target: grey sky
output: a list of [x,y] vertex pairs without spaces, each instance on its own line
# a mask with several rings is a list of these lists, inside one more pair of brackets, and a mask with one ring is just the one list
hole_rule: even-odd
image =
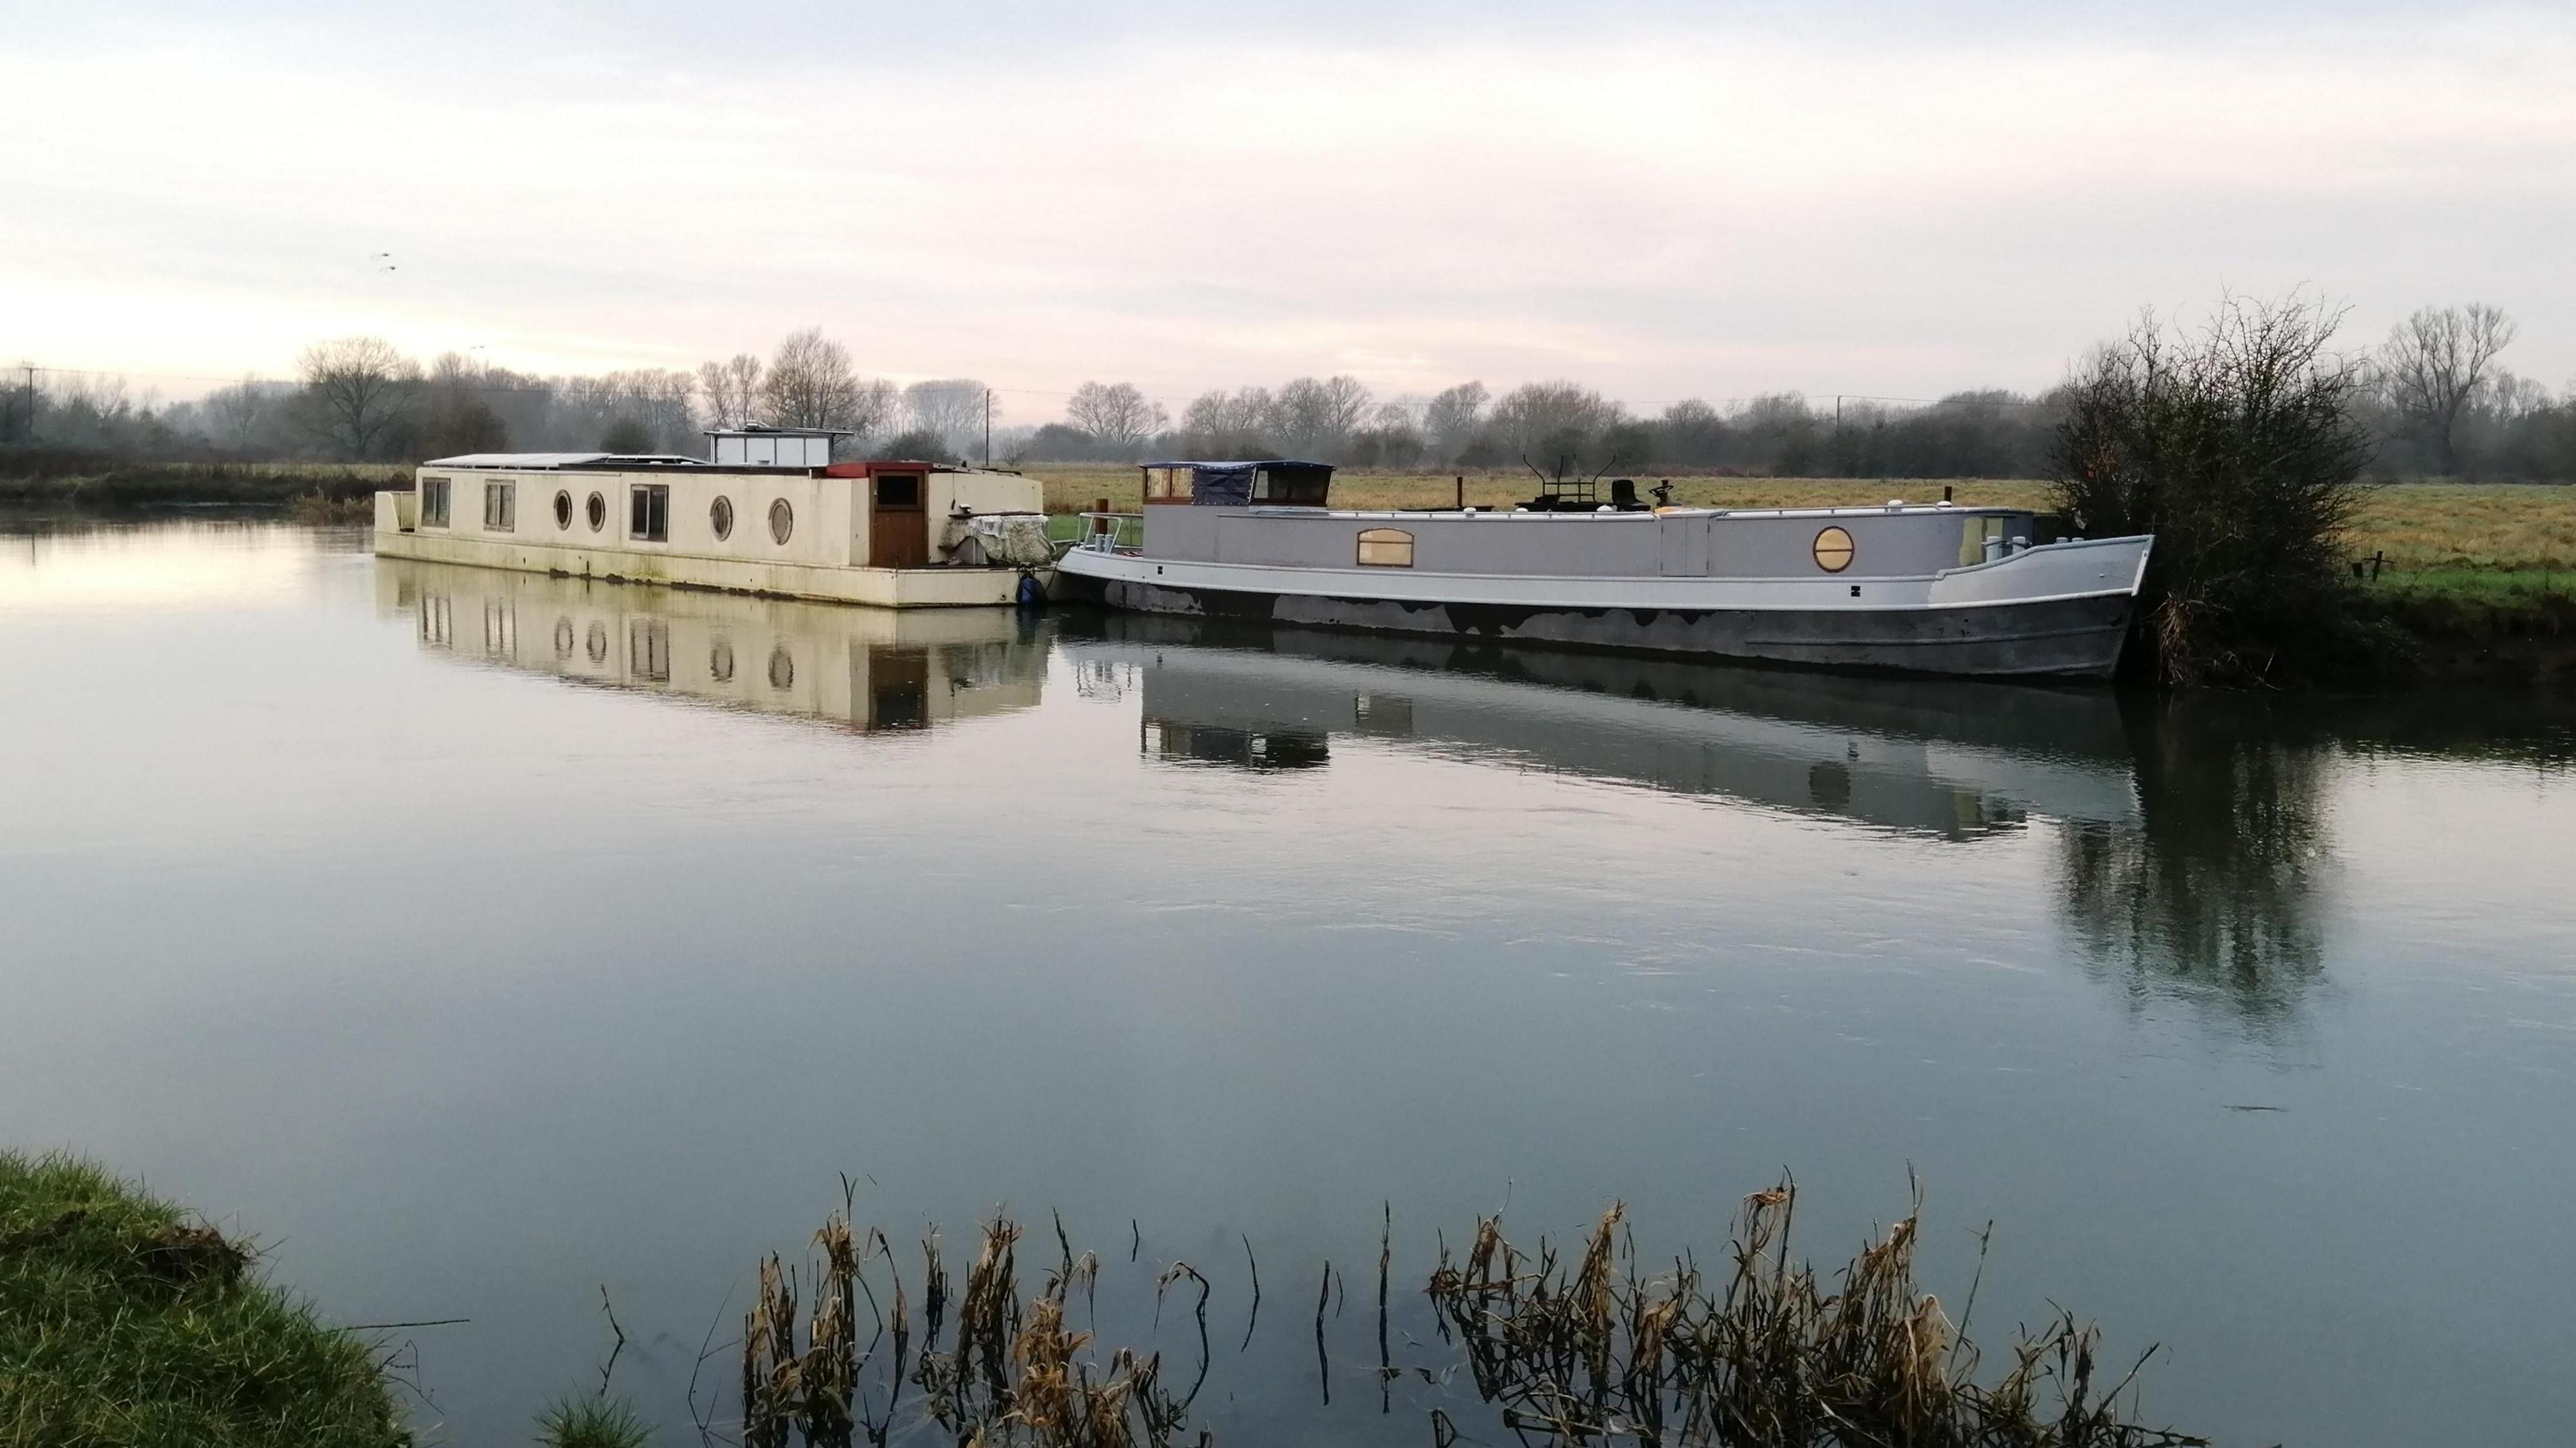
[[2490,300],[2524,323],[2506,364],[2557,388],[2575,379],[2576,21],[2566,9],[2380,6],[1971,7],[1361,4],[1283,6],[434,6],[394,19],[323,4],[59,7],[10,16],[0,75],[16,128],[0,154],[0,350],[48,364],[166,375],[284,373],[303,341],[358,330],[538,371],[693,365],[819,321],[887,376],[975,375],[1025,393],[1024,421],[1084,378],[1128,378],[1161,395],[1348,370],[1385,393],[1569,374],[1641,404],[1780,388],[1916,396],[1985,383],[2035,389],[2138,311],[2307,284],[2351,304],[2356,347],[2418,304]]

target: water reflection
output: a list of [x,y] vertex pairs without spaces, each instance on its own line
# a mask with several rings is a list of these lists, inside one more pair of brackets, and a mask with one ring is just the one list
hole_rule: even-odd
[[2267,1032],[2285,1025],[2324,974],[2320,895],[2330,873],[2332,841],[2325,801],[2333,746],[2260,711],[2220,697],[2133,701],[2129,710],[2142,809],[2137,827],[2117,830],[2081,824],[2062,835],[2063,894],[2068,925],[2096,969],[2119,979],[2134,996],[2174,996],[2221,1009],[2250,1027]]
[[1269,770],[1313,769],[1329,763],[1335,739],[1364,740],[1493,764],[1630,783],[1678,794],[1723,796],[1762,806],[1957,841],[2019,829],[2034,815],[2133,829],[2139,819],[2133,765],[2118,709],[2107,694],[1755,671],[1597,655],[1487,650],[1459,644],[1119,615],[1097,620],[1063,646],[1087,677],[1120,665],[1132,671],[1141,697],[1141,747],[1149,757]]
[[414,618],[417,643],[428,651],[613,688],[691,697],[747,709],[832,722],[866,732],[917,730],[961,719],[1029,708],[1040,703],[1047,649],[1037,629],[1005,610],[951,609],[900,611],[759,599],[389,559],[377,561],[379,607]]

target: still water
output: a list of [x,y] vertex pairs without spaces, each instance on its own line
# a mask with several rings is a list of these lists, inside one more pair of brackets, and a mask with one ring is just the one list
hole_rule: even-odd
[[[1980,1339],[2062,1303],[2106,1326],[2115,1356],[2158,1344],[2144,1416],[2244,1444],[2561,1443],[2576,1406],[2568,1360],[2576,1131],[2576,732],[2531,701],[2126,708],[2104,694],[1837,679],[1111,619],[872,613],[386,562],[343,533],[212,523],[13,527],[0,558],[0,1143],[80,1148],[261,1237],[278,1274],[342,1322],[468,1321],[402,1330],[430,1442],[519,1442],[545,1399],[594,1386],[609,1343],[602,1288],[629,1338],[616,1384],[687,1442],[692,1367],[736,1331],[757,1256],[798,1252],[852,1174],[861,1214],[903,1242],[938,1221],[954,1249],[998,1202],[1141,1274],[1186,1258],[1211,1278],[1219,1366],[1194,1420],[1230,1443],[1420,1442],[1443,1391],[1411,1385],[1381,1417],[1368,1312],[1328,1317],[1338,1391],[1323,1405],[1310,1320],[1319,1262],[1341,1262],[1361,1297],[1391,1204],[1400,1332],[1427,1331],[1408,1289],[1488,1211],[1523,1235],[1574,1230],[1623,1198],[1646,1239],[1718,1256],[1737,1200],[1793,1170],[1805,1249],[1836,1262],[1925,1184],[1928,1285],[1955,1302],[1991,1220]],[[1242,1351],[1249,1237],[1273,1304]],[[1179,1312],[1125,1336],[1196,1356]]]

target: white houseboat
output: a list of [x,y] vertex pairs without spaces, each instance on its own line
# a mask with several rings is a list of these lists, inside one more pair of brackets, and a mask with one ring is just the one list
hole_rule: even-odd
[[1043,598],[1050,560],[1038,481],[1009,472],[918,462],[830,462],[830,431],[749,428],[709,432],[710,458],[579,453],[477,454],[437,459],[418,468],[415,489],[376,494],[374,546],[380,556],[891,607],[997,605]]
[[1602,501],[1585,488],[1552,491],[1517,509],[1353,510],[1328,507],[1329,465],[1276,460],[1147,464],[1141,514],[1091,514],[1091,531],[1057,563],[1060,590],[1124,609],[1327,627],[1456,635],[1792,664],[1966,675],[2103,678],[2114,672],[2153,539],[2146,537],[2040,542],[2029,510],[1897,503],[1868,508],[1730,509],[1646,506],[1625,479]]

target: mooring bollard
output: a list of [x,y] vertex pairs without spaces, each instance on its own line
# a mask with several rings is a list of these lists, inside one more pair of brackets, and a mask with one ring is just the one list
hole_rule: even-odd
[[1093,533],[1104,534],[1112,532],[1114,528],[1114,522],[1108,515],[1110,503],[1106,496],[1095,499],[1095,515],[1093,519]]

